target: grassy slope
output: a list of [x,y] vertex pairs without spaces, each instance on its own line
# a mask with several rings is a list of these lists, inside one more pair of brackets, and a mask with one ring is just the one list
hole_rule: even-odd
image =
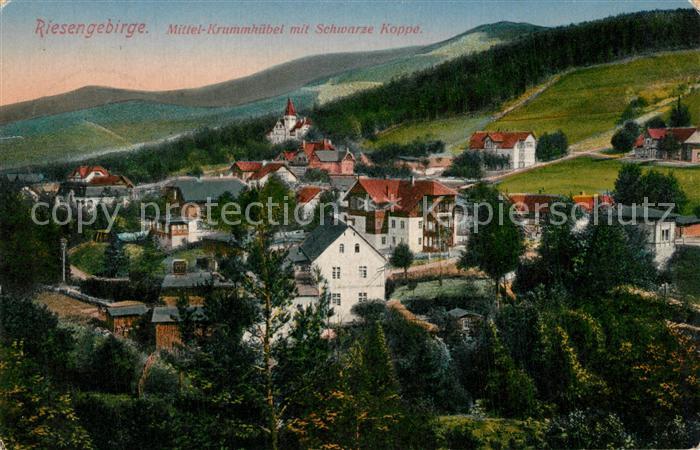
[[[615,179],[622,163],[613,159],[599,159],[588,157],[581,157],[549,165],[523,173],[514,175],[499,183],[499,189],[503,192],[540,192],[567,195],[583,192],[590,193],[609,191],[613,189]],[[695,206],[700,205],[700,167],[686,168],[672,168],[657,166],[653,166],[654,169],[664,173],[672,172],[680,182],[689,199],[689,203],[684,212],[689,215]],[[643,170],[651,170],[651,166],[645,166]]]
[[[643,96],[651,105],[671,96],[679,85],[700,83],[700,51],[696,50],[645,57],[619,64],[614,64],[578,70],[564,76],[538,97],[489,125],[487,129],[513,130],[518,129],[532,130],[539,134],[563,129],[572,144],[613,128],[629,101],[636,96]],[[700,113],[696,105],[693,116],[698,117]]]
[[[471,133],[481,128],[493,130],[531,129],[539,134],[563,129],[572,144],[587,139],[591,145],[598,146],[608,144],[610,137],[605,133],[613,129],[624,108],[633,97],[641,95],[651,103],[647,110],[654,110],[654,104],[670,97],[680,85],[700,83],[700,76],[697,69],[700,65],[700,51],[689,51],[645,57],[626,62],[578,70],[562,76],[541,94],[498,120],[489,124],[489,116],[463,116],[424,122],[404,124],[381,134],[376,141],[367,145],[374,147],[386,143],[406,143],[418,138],[440,139],[446,142],[449,149],[456,152],[460,151]],[[684,100],[689,106],[694,120],[700,120],[700,91],[696,90]],[[533,87],[519,98],[505,104],[504,108],[524,100],[537,91],[537,87]],[[661,112],[669,110],[667,105]]]
[[373,142],[366,142],[371,147],[377,147],[383,144],[394,143],[404,144],[412,141],[416,139],[427,139],[442,140],[446,145],[447,149],[456,152],[460,151],[462,144],[467,140],[471,133],[483,127],[489,121],[488,116],[460,116],[427,122],[422,122],[406,124],[399,126],[381,134],[377,140]]
[[[108,244],[104,243],[86,242],[71,249],[70,254],[70,263],[79,269],[86,273],[95,275],[103,272],[105,268],[104,263],[104,254]],[[142,251],[142,247],[135,244],[127,244],[124,246],[127,256],[131,259],[138,257]]]

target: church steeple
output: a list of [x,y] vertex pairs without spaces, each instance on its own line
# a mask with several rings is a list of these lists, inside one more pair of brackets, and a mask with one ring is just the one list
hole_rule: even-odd
[[285,111],[285,116],[296,116],[296,111],[293,103],[290,98],[288,98],[287,105]]

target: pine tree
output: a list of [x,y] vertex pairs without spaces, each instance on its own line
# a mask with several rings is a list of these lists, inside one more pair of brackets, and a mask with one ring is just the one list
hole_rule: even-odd
[[690,112],[688,107],[682,103],[680,97],[678,97],[677,102],[670,114],[669,123],[670,127],[683,127],[690,126],[692,121]]
[[124,248],[123,244],[114,231],[110,235],[110,240],[105,252],[105,270],[104,275],[108,277],[122,277],[128,275],[128,270],[129,260]]

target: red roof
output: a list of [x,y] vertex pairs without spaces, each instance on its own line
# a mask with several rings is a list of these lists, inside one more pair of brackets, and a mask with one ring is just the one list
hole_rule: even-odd
[[263,167],[262,162],[254,161],[237,161],[232,165],[232,170],[235,168],[243,172],[253,172],[258,170]]
[[[541,213],[548,213],[551,204],[562,200],[562,196],[550,194],[515,193],[507,195],[518,212],[525,213],[534,214],[538,211]],[[581,194],[572,196],[574,203],[587,211],[592,211],[596,205],[614,205],[613,197],[608,194]]]
[[514,148],[518,141],[525,140],[529,136],[534,134],[528,131],[506,132],[493,132],[479,131],[472,134],[469,145],[469,149],[484,149],[484,144],[487,137],[493,141],[499,144],[501,148]]
[[286,168],[286,163],[268,163],[252,174],[250,178],[252,180],[257,180],[261,179],[267,175],[275,172],[282,168]]
[[560,195],[544,194],[514,193],[516,194],[509,194],[508,197],[518,212],[530,213],[535,214],[536,212],[545,213],[549,212],[549,208],[550,204],[561,199]]
[[292,129],[293,130],[299,129],[306,125],[311,125],[311,120],[307,118],[303,118],[303,119],[297,121],[295,125]]
[[[682,143],[686,141],[698,128],[692,127],[684,127],[682,128],[651,128],[647,130],[649,137],[655,140],[659,140],[664,138],[668,132],[672,133],[678,142]],[[639,137],[643,139],[643,135]]]
[[310,159],[316,151],[323,150],[336,150],[332,143],[330,139],[324,139],[320,141],[302,141],[302,146],[301,144],[300,149],[304,151],[308,159]]
[[406,212],[411,212],[417,206],[424,196],[456,196],[457,192],[438,182],[433,180],[421,180],[387,179],[375,179],[360,177],[350,192],[365,192],[375,204],[395,203],[397,208]]
[[580,206],[587,211],[592,211],[596,205],[614,205],[614,200],[612,196],[608,194],[582,194],[580,195],[575,195],[572,197],[574,202],[579,206]]
[[91,185],[104,186],[125,185],[133,188],[133,183],[129,179],[122,175],[109,175],[107,176],[97,176],[90,180],[89,183]]
[[298,204],[305,204],[309,202],[315,198],[322,190],[320,187],[314,186],[304,186],[297,192],[296,196]]
[[84,178],[88,176],[91,172],[98,171],[102,171],[106,177],[110,173],[104,167],[100,166],[79,166],[71,173],[69,177],[74,177],[79,176],[80,178]]
[[288,98],[287,105],[285,111],[285,115],[288,116],[294,116],[296,115],[296,111],[293,103],[290,98]]

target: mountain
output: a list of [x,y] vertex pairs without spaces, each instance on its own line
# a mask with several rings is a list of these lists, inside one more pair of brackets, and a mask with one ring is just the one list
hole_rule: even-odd
[[[366,78],[370,81],[384,81],[394,76],[406,74],[463,54],[486,49],[496,44],[542,28],[531,24],[507,22],[480,26],[445,41],[424,47],[416,46],[377,51],[324,54],[305,57],[278,65],[249,76],[197,88],[163,91],[142,91],[99,86],[88,86],[69,92],[0,107],[0,124],[95,107],[107,104],[128,101],[141,101],[193,107],[227,107],[236,106],[287,93],[320,80],[343,80],[341,74],[353,73],[353,79]],[[387,65],[395,70],[384,70],[385,76],[379,77],[369,75],[374,70]],[[415,57],[423,58],[427,64],[414,62]]]
[[339,53],[309,56],[278,65],[255,74],[245,77],[197,88],[165,91],[141,91],[98,86],[88,86],[66,93],[13,104],[0,107],[0,124],[42,116],[51,115],[109,104],[134,100],[194,107],[210,107],[235,106],[286,93],[319,79],[346,71],[376,65],[400,57],[408,56],[420,51],[422,47],[407,47],[396,49],[368,52]]
[[500,22],[495,24],[483,25],[441,42],[421,47],[410,47],[381,51],[320,55],[307,57],[276,66],[251,76],[199,88],[159,92],[134,91],[104,87],[87,87],[55,96],[0,107],[0,167],[6,168],[41,162],[79,160],[87,156],[140,147],[144,143],[168,139],[204,126],[220,126],[233,120],[280,112],[287,96],[292,97],[300,110],[383,84],[396,77],[409,75],[463,55],[485,50],[543,28],[534,25],[508,22]]

